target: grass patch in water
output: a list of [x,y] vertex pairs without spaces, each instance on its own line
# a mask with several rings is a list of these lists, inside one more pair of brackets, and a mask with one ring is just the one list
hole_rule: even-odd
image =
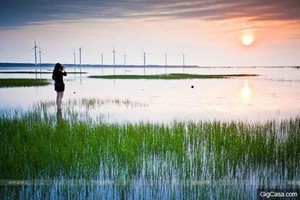
[[45,79],[30,79],[14,78],[8,79],[0,79],[0,88],[3,87],[20,87],[37,86],[42,86],[50,84],[49,80]]
[[248,77],[259,76],[255,74],[226,74],[206,75],[190,74],[174,73],[170,73],[172,74],[168,74],[148,75],[101,75],[89,76],[89,78],[93,78],[112,79],[164,79],[168,80],[179,79],[220,79],[227,78],[244,77]]

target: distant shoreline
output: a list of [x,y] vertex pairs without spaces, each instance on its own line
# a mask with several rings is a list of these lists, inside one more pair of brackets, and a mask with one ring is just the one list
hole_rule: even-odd
[[[300,69],[300,65],[298,66],[289,66],[291,65],[283,66],[209,66],[189,65],[166,65],[168,66],[162,65],[110,65],[104,64],[106,65],[96,64],[81,64],[83,65],[75,64],[62,64],[68,67],[80,67],[85,68],[83,67],[102,68],[201,68],[251,68],[295,68]],[[0,70],[1,68],[14,67],[36,67],[41,68],[48,67],[52,67],[56,64],[54,63],[44,63],[40,65],[40,64],[35,65],[34,63],[0,63]]]

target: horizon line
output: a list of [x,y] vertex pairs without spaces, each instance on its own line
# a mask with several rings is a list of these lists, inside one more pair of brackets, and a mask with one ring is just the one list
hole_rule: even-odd
[[[235,65],[229,66],[231,65],[217,66],[218,65],[213,66],[205,65],[206,66],[194,65],[173,65],[175,64],[167,65],[162,65],[156,64],[158,65],[152,64],[148,65],[136,64],[137,65],[131,64],[126,65],[122,64],[115,64],[117,65],[109,64],[80,64],[73,64],[68,63],[64,64],[61,64],[67,66],[82,67],[86,66],[93,67],[101,67],[108,68],[112,67],[121,68],[125,67],[132,68],[138,67],[139,68],[156,68],[154,67],[161,68],[282,68],[287,67],[296,68],[300,68],[300,65],[255,65],[257,66],[249,65]],[[32,63],[12,62],[0,62],[0,67],[5,67],[1,65],[29,65],[35,67],[45,67],[50,65],[54,65],[57,63],[46,63],[38,64]],[[11,66],[6,66],[6,67],[10,67]],[[19,66],[14,66],[17,67],[21,67]]]

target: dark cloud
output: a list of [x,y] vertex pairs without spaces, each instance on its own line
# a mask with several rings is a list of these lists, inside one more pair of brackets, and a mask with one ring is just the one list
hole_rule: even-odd
[[184,1],[180,0],[93,0],[38,0],[1,0],[0,5],[0,27],[5,28],[22,26],[32,23],[40,23],[58,20],[73,20],[89,18],[114,19],[133,18],[157,18],[159,19],[163,17],[168,18],[197,18],[205,20],[219,20],[243,17],[248,17],[254,20],[293,20],[300,21],[300,0],[245,0],[241,1],[231,0],[188,0]]

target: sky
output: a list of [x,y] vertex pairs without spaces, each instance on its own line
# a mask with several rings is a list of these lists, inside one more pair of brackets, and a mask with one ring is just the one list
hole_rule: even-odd
[[300,66],[300,0],[294,0],[164,0],[70,0],[0,0],[0,62],[10,62],[35,63],[35,53],[33,49],[35,42],[38,47],[37,54],[37,63],[41,54],[41,63],[54,63],[58,62],[66,64],[79,63],[79,48],[81,48],[81,58],[82,64],[113,64],[113,49],[115,49],[115,63],[119,65],[143,65],[145,57],[146,65],[179,65],[224,66]]

